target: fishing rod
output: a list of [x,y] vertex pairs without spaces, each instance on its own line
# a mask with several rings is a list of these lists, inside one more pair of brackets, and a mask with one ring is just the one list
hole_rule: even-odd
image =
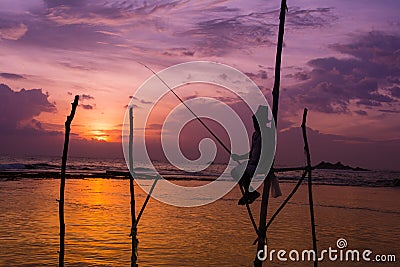
[[[149,67],[143,63],[139,62],[138,63],[142,65],[152,72],[177,98],[192,114],[207,130],[220,144],[229,154],[230,155],[231,155],[231,151],[230,150],[211,130],[193,111],[174,91],[170,87],[161,77]],[[232,159],[239,164],[241,164],[242,163],[238,160]]]
[[[232,155],[230,149],[223,143],[221,139],[216,136],[212,131],[196,114],[179,96],[178,94],[174,92],[172,88],[161,78],[158,74],[145,64],[137,61],[137,62],[152,72],[175,96],[191,113],[205,128],[219,143],[225,150],[225,151],[229,153],[230,157]],[[257,235],[260,235],[260,233],[257,226],[248,203],[247,199],[246,198],[245,205],[247,210],[252,224],[255,231]],[[241,183],[239,181],[239,187],[243,196],[245,195],[245,191]],[[241,163],[240,161],[232,158],[234,161],[240,165]]]

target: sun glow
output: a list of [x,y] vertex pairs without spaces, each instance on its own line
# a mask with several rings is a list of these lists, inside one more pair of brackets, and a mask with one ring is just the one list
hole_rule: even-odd
[[110,137],[108,133],[105,132],[107,131],[101,130],[93,130],[91,131],[90,132],[89,137],[95,140],[100,141],[109,141]]

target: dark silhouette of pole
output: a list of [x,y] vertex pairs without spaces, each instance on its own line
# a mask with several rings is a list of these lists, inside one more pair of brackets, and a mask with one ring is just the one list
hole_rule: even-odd
[[129,157],[130,179],[130,193],[131,215],[131,230],[130,237],[132,238],[131,245],[132,252],[131,257],[131,267],[137,267],[137,245],[138,247],[137,232],[136,220],[135,203],[134,182],[133,171],[133,115],[133,109],[134,108],[130,107],[129,112],[130,129],[129,140]]
[[68,154],[69,141],[70,129],[73,118],[74,118],[76,109],[78,104],[79,97],[80,96],[76,95],[73,103],[71,103],[72,107],[70,115],[67,118],[65,124],[65,137],[63,150],[61,170],[60,198],[58,201],[59,203],[59,211],[60,233],[60,239],[59,262],[59,267],[64,267],[65,243],[65,232],[64,209],[64,198],[66,174],[66,166]]
[[314,263],[314,267],[317,267],[318,263],[317,245],[316,234],[315,225],[314,212],[313,205],[312,184],[312,176],[311,159],[308,142],[307,138],[306,127],[307,108],[305,108],[304,111],[303,115],[302,128],[304,143],[304,150],[306,154],[307,163],[308,171],[308,195],[309,199],[310,219],[311,223],[312,237],[313,249],[315,254]]
[[[287,9],[286,0],[282,0],[280,10],[280,18],[277,49],[275,65],[275,77],[273,91],[272,93],[273,97],[273,102],[272,113],[275,121],[275,125],[277,126],[278,120],[279,93],[280,84],[280,80],[281,60],[283,43],[284,27],[286,12]],[[271,178],[273,174],[273,169],[272,167],[267,176],[267,178],[264,182],[260,213],[259,224],[258,246],[257,247],[256,256],[254,262],[254,266],[261,267],[263,262],[258,259],[258,251],[263,250],[266,240],[266,219],[267,215],[269,194],[271,183]]]
[[160,178],[161,177],[157,176],[154,181],[151,187],[143,204],[140,210],[136,219],[135,226],[136,227],[137,227],[145,209],[149,201],[153,191],[157,183]]

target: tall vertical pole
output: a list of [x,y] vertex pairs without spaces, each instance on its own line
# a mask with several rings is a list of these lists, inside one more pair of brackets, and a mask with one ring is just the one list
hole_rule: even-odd
[[[278,120],[279,90],[280,86],[280,80],[281,60],[283,43],[284,27],[286,13],[287,7],[286,0],[282,0],[280,10],[280,18],[277,49],[275,65],[275,77],[273,91],[272,93],[273,97],[273,102],[272,113],[275,121],[275,125],[277,126]],[[264,182],[260,213],[259,224],[259,230],[258,243],[256,255],[254,262],[254,266],[258,267],[262,267],[262,262],[258,257],[260,250],[264,250],[264,246],[266,241],[266,221],[268,205],[269,194],[271,183],[271,178],[273,174],[273,165],[269,173],[268,172],[267,178]],[[265,250],[264,253],[268,253]]]
[[68,154],[70,127],[75,114],[78,103],[79,97],[80,96],[76,95],[73,103],[71,103],[72,107],[70,115],[67,118],[65,124],[65,137],[63,150],[61,170],[60,196],[59,201],[58,199],[59,204],[59,208],[60,238],[59,262],[59,267],[63,267],[64,265],[65,238],[65,231],[64,208],[65,191],[66,171],[66,166]]
[[309,199],[310,219],[311,223],[312,237],[313,249],[315,254],[314,263],[314,267],[317,267],[318,263],[317,245],[316,234],[315,223],[314,214],[313,203],[312,186],[311,171],[312,173],[311,163],[311,159],[307,137],[306,130],[306,125],[307,109],[305,108],[304,110],[302,124],[301,126],[303,134],[304,144],[305,144],[304,148],[306,155],[308,174],[308,193]]
[[130,129],[129,138],[129,157],[130,179],[130,195],[131,201],[130,199],[131,209],[131,231],[130,235],[132,239],[132,245],[131,243],[132,248],[131,261],[131,267],[137,267],[137,247],[138,243],[137,236],[136,215],[135,208],[135,198],[134,187],[133,166],[133,111],[133,107],[130,107],[129,112]]

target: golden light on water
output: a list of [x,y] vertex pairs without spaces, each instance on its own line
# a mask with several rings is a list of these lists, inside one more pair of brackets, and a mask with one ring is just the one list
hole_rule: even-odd
[[[255,249],[252,245],[255,235],[247,216],[245,209],[237,205],[237,200],[241,195],[237,187],[220,200],[208,205],[194,208],[180,208],[167,205],[151,199],[138,226],[139,250],[139,266],[250,266],[254,258]],[[65,209],[66,223],[66,266],[129,266],[131,253],[130,224],[130,199],[128,179],[94,179],[71,179],[67,180]],[[0,189],[0,212],[1,216],[0,235],[1,244],[0,257],[0,266],[23,266],[28,262],[40,266],[57,266],[59,239],[58,205],[55,200],[59,193],[59,179],[26,179],[24,180],[2,181]],[[397,202],[392,202],[398,192],[395,188],[379,188],[316,185],[315,190],[316,210],[318,226],[319,248],[324,249],[335,245],[338,238],[343,237],[355,248],[367,248],[382,252],[399,253],[394,248],[398,241],[399,223],[399,208]],[[269,243],[270,249],[308,249],[311,245],[307,204],[307,186],[302,186],[292,200],[270,228]],[[136,206],[138,212],[147,194],[135,185]],[[286,196],[293,187],[293,184],[282,183],[282,191]],[[271,209],[275,210],[281,202],[281,199],[271,199]],[[199,185],[198,181],[180,181],[182,186]],[[254,211],[259,209],[262,201],[258,200],[253,205]],[[291,266],[304,266],[304,262],[292,262]],[[324,262],[326,266],[337,266],[337,262]],[[362,266],[357,263],[348,266]],[[389,263],[384,266],[397,266]],[[342,197],[337,199],[339,192]]]

